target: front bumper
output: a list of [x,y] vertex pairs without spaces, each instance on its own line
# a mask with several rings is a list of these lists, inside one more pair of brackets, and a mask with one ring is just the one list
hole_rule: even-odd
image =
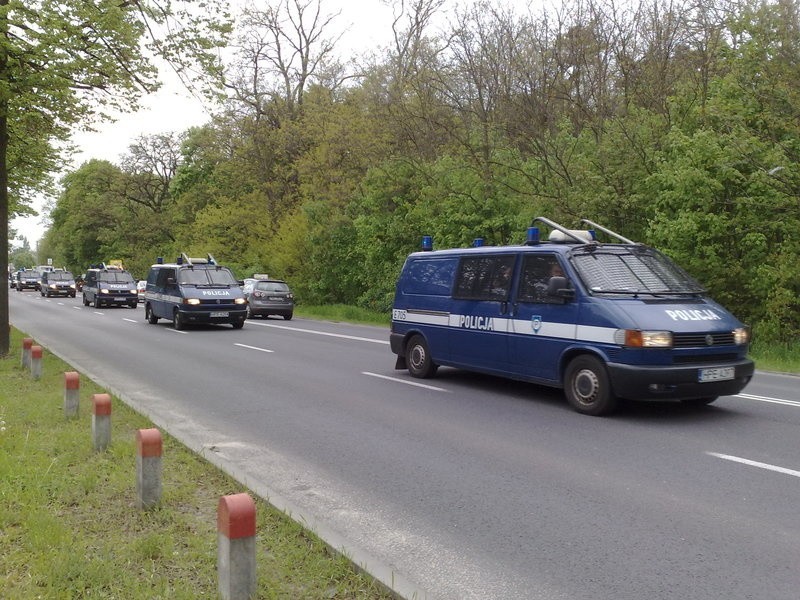
[[[662,367],[646,367],[612,363],[607,364],[613,390],[618,397],[633,400],[650,400],[661,399],[688,400],[738,394],[748,384],[754,372],[754,362],[745,358],[732,363],[699,364],[690,366]],[[734,367],[734,378],[726,381],[698,382],[699,369],[720,367]]]
[[240,309],[220,308],[212,311],[208,310],[180,310],[181,317],[186,323],[193,324],[231,324],[245,321],[247,316],[246,309]]

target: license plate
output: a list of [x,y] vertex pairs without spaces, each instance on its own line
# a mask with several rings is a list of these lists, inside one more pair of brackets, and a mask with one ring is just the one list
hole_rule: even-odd
[[211,312],[210,315],[211,318],[221,318],[228,317],[230,313],[226,312]]
[[712,368],[700,369],[698,373],[698,380],[700,383],[707,382],[721,381],[734,379],[735,373],[734,367],[725,367],[723,368]]
[[115,296],[114,301],[122,302],[126,301],[126,298],[124,297],[116,297]]

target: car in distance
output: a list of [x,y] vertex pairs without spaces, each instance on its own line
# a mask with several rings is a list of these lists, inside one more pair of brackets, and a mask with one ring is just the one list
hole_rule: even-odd
[[264,317],[271,315],[281,316],[286,320],[291,320],[293,316],[294,302],[294,295],[285,281],[277,279],[272,279],[265,275],[256,274],[253,278],[246,279],[243,291],[248,302],[247,307],[247,318]]
[[40,286],[40,291],[41,295],[46,297],[55,296],[68,296],[74,298],[76,295],[76,285],[73,275],[68,271],[54,271],[50,272],[46,271],[41,273]]
[[183,330],[187,325],[200,324],[229,324],[235,329],[242,329],[246,319],[246,300],[237,280],[229,268],[221,265],[209,254],[204,258],[190,258],[184,252],[172,263],[165,263],[161,257],[152,265],[148,274],[145,295],[145,317],[148,323],[156,324],[159,318],[170,319],[175,330]]
[[135,309],[138,304],[137,284],[132,275],[121,267],[101,263],[96,266],[87,270],[82,288],[82,296],[84,306],[94,305],[95,309],[105,305],[118,306],[125,305]]
[[18,292],[20,292],[26,289],[37,290],[39,274],[36,271],[20,270],[15,275],[14,286]]
[[145,299],[144,295],[145,293],[147,281],[145,280],[139,280],[137,283],[138,302],[143,303]]

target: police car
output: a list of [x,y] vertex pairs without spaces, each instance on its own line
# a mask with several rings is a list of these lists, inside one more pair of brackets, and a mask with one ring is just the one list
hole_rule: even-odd
[[183,252],[174,263],[164,263],[162,258],[149,269],[145,291],[145,315],[149,324],[156,324],[159,318],[169,319],[177,331],[189,324],[231,324],[236,330],[243,326],[247,315],[246,308],[247,302],[238,282],[229,269],[218,264],[210,253],[204,258],[190,258]]
[[[533,220],[525,245],[492,247],[477,244],[471,248],[433,251],[430,237],[423,238],[423,250],[407,256],[396,286],[390,337],[391,350],[397,355],[396,367],[420,378],[433,376],[440,364],[562,388],[572,408],[584,414],[597,415],[612,413],[621,398],[637,400],[668,399],[707,405],[719,396],[739,393],[753,377],[754,365],[748,357],[749,329],[707,295],[706,290],[665,255],[585,219],[581,222],[592,229],[573,230],[540,216]],[[540,240],[542,227],[551,230],[546,240]]]
[[136,309],[138,296],[136,288],[136,283],[132,275],[126,270],[118,265],[99,263],[87,269],[82,287],[82,301],[84,306],[92,305],[97,308],[104,306],[126,306]]

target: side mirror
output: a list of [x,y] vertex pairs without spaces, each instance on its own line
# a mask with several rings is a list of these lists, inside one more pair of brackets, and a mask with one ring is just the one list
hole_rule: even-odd
[[571,288],[566,277],[555,276],[550,278],[549,283],[548,281],[547,295],[562,298],[565,300],[572,299],[575,294],[575,290]]

